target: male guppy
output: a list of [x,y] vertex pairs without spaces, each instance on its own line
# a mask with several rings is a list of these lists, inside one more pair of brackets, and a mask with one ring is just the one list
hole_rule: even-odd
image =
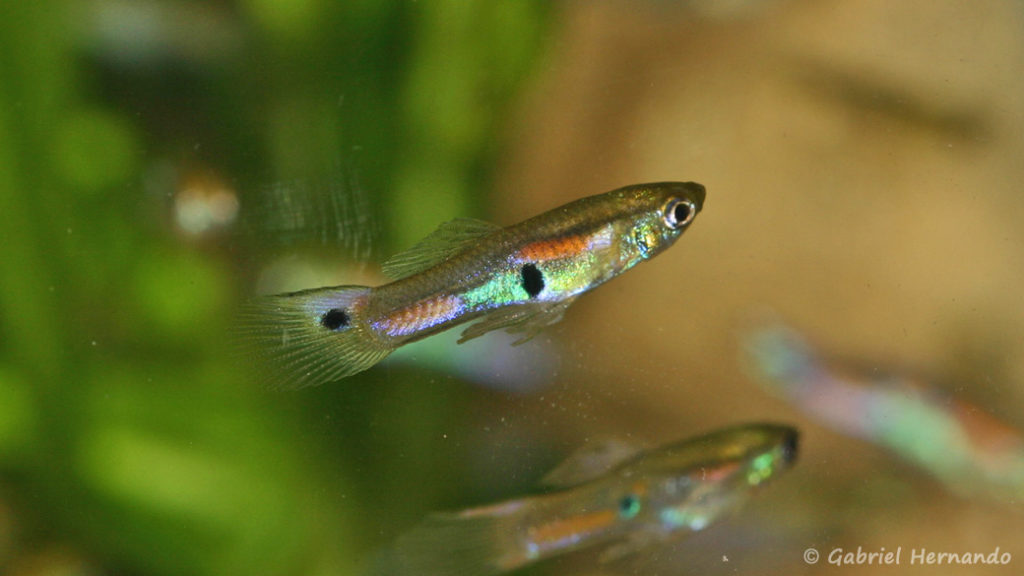
[[496,575],[561,554],[590,547],[606,546],[599,560],[613,560],[688,532],[699,531],[738,507],[753,490],[791,467],[796,457],[798,433],[793,428],[772,424],[750,424],[726,429],[644,453],[628,455],[617,449],[602,454],[589,452],[576,454],[545,479],[548,484],[572,485],[562,490],[454,513],[435,514],[401,537],[376,560],[372,574],[397,576],[417,574],[475,576]]
[[480,320],[463,331],[459,343],[498,329],[521,334],[523,342],[545,327],[560,320],[566,308],[581,294],[667,249],[681,236],[704,205],[705,187],[694,182],[664,182],[629,186],[576,201],[506,228],[478,220],[458,219],[446,223],[414,247],[389,259],[383,266],[383,272],[395,281],[377,287],[353,286],[327,287],[261,298],[244,310],[239,335],[256,345],[273,367],[275,386],[292,388],[334,381],[368,369],[402,345],[470,321]]

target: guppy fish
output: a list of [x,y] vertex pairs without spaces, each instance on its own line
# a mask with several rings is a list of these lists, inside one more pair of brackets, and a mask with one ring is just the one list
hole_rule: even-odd
[[379,557],[370,573],[377,575],[485,576],[499,574],[575,550],[604,546],[600,562],[615,560],[685,533],[699,531],[738,507],[752,491],[791,467],[796,457],[798,433],[794,428],[772,424],[748,424],[722,430],[647,452],[629,455],[618,449],[578,452],[544,479],[549,486],[563,486],[561,490],[453,513],[434,514],[402,537]]
[[746,348],[756,375],[769,387],[812,416],[838,431],[879,444],[931,473],[957,494],[971,496],[983,496],[1018,503],[1024,496],[1024,435],[985,411],[940,391],[922,379],[903,371],[865,368],[863,363],[846,362],[817,353],[797,332],[779,324],[773,324],[754,331],[747,337]]
[[276,386],[294,388],[334,381],[368,369],[402,345],[470,321],[480,320],[464,330],[459,343],[498,329],[521,334],[523,342],[543,328],[560,320],[567,307],[581,294],[669,248],[691,224],[705,201],[705,187],[693,182],[664,182],[629,186],[575,201],[507,228],[474,219],[456,219],[445,224],[408,251],[395,255],[383,265],[383,272],[395,281],[377,287],[355,286],[328,287],[260,298],[243,312],[238,333],[270,361]]

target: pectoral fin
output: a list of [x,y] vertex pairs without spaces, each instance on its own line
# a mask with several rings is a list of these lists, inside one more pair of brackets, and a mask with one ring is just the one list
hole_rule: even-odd
[[607,547],[600,555],[598,561],[602,563],[612,562],[635,553],[654,544],[666,541],[668,538],[665,534],[653,531],[642,530],[632,533],[622,541]]

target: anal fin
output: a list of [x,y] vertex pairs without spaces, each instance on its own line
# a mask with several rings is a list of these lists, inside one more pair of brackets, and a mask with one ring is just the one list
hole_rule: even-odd
[[603,564],[613,562],[634,554],[657,543],[662,543],[669,539],[666,535],[648,530],[641,530],[628,535],[625,539],[609,546],[600,554],[598,561]]
[[521,344],[531,339],[546,327],[558,322],[562,319],[565,311],[574,301],[576,297],[574,296],[558,302],[540,302],[515,305],[499,308],[487,314],[479,321],[466,328],[457,342],[461,344],[491,331],[502,329],[511,334],[519,334],[523,335],[512,344]]

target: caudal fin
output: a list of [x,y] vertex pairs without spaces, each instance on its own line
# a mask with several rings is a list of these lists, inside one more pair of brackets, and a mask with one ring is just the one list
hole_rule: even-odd
[[367,576],[493,576],[513,570],[529,562],[517,548],[514,538],[519,517],[517,503],[513,502],[502,506],[491,507],[455,514],[436,514],[429,517],[376,556]]
[[375,337],[360,316],[371,293],[371,288],[360,286],[339,286],[257,298],[242,309],[236,331],[245,354],[252,354],[261,364],[259,374],[264,384],[272,388],[292,389],[332,382],[368,369],[388,355],[393,350]]

